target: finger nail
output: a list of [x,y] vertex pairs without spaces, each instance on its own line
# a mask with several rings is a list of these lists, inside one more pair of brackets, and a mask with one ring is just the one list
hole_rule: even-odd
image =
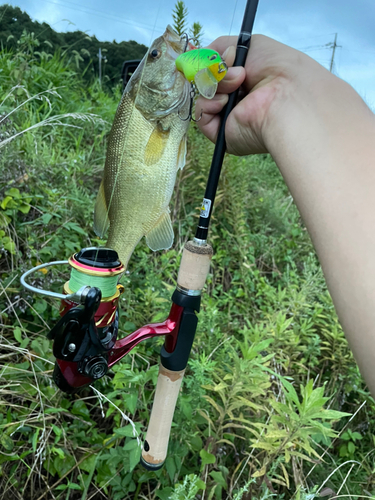
[[243,68],[241,67],[233,67],[228,69],[227,77],[228,77],[231,79],[235,79],[241,75],[243,71]]
[[215,95],[212,100],[219,101],[226,101],[228,99],[228,95],[226,94],[219,93],[215,94]]
[[233,64],[234,59],[236,50],[234,46],[229,46],[224,52],[222,56],[222,59],[229,65]]

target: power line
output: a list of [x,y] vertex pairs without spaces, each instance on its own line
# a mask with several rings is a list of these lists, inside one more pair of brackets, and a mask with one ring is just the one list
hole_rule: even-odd
[[319,38],[326,37],[336,34],[334,33],[330,33],[328,34],[314,35],[310,37],[307,37],[298,39],[294,39],[293,42],[296,42],[301,41],[314,39]]
[[[77,11],[83,12],[83,13],[106,19],[137,28],[137,27],[148,30],[150,32],[154,32],[156,29],[163,33],[165,29],[159,26],[154,25],[154,26],[144,23],[138,22],[133,20],[129,21],[124,20],[114,15],[108,14],[108,12],[102,11],[98,9],[94,9],[89,7],[83,7],[77,3],[66,0],[42,0],[45,2],[49,3],[53,5],[59,5],[72,10]],[[206,45],[212,42],[206,38],[203,38],[202,41],[207,42]],[[54,23],[53,26],[57,24],[58,23]]]
[[328,47],[326,46],[319,47],[317,45],[316,48],[312,47],[302,48],[297,48],[295,49],[304,52],[310,52],[322,50],[327,50]]
[[364,53],[375,54],[375,51],[358,50],[348,49],[346,47],[342,47],[343,49],[343,50],[351,52],[355,52],[359,53],[357,52]]
[[[87,7],[82,8],[82,6],[73,2],[66,0],[61,1],[43,0],[45,2],[55,5],[60,5],[75,11],[79,11],[88,14],[103,18],[120,23],[129,25],[135,27],[140,27],[152,31],[154,27],[145,23],[141,23],[136,21],[129,21],[123,20],[118,17],[114,15],[108,15],[108,13],[100,10]],[[156,27],[158,29],[164,32],[164,28]],[[71,5],[65,5],[69,3]],[[72,7],[69,6],[72,5]]]

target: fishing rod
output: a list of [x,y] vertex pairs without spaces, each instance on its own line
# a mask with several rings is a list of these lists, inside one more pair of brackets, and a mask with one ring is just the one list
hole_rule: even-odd
[[[208,274],[213,253],[212,247],[207,242],[209,225],[226,148],[225,133],[226,120],[237,102],[239,89],[229,95],[228,103],[223,110],[217,138],[195,238],[185,244],[178,274],[176,289],[172,297],[172,302],[183,308],[175,348],[171,351],[167,336],[165,343],[161,350],[158,380],[151,415],[142,453],[141,460],[142,465],[149,470],[157,470],[162,467],[166,458],[171,427],[178,395],[194,339],[198,321],[197,314],[200,308],[201,292],[204,286]],[[250,45],[252,31],[258,4],[258,0],[247,0],[242,25],[238,39],[234,66],[244,66]]]
[[[225,138],[225,123],[238,98],[238,90],[231,94],[223,113],[195,238],[185,244],[178,274],[177,285],[172,297],[172,304],[168,318],[163,322],[146,325],[118,340],[119,315],[118,306],[124,287],[117,282],[125,269],[116,251],[108,248],[85,248],[75,254],[67,261],[56,261],[34,267],[22,275],[21,284],[29,291],[61,300],[60,319],[46,336],[53,341],[53,353],[56,359],[53,375],[54,382],[64,392],[73,393],[104,376],[112,366],[118,362],[143,340],[157,336],[165,336],[165,342],[161,350],[158,380],[150,419],[141,457],[142,466],[150,470],[157,470],[162,467],[166,459],[171,426],[178,395],[189,357],[197,326],[202,291],[209,271],[213,251],[207,240],[209,224],[226,147]],[[70,279],[65,283],[62,294],[32,286],[27,280],[36,271],[55,265],[70,265]],[[238,41],[234,66],[244,66],[248,53],[258,0],[248,0]]]

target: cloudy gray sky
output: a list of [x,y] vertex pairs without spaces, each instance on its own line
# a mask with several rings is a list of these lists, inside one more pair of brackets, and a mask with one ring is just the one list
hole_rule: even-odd
[[[373,109],[375,109],[375,0],[284,0],[260,0],[253,33],[261,33],[304,51],[323,65],[329,67],[335,33],[339,34],[336,42],[342,47],[336,48],[334,72],[347,81],[357,90]],[[7,1],[25,11],[35,20],[48,22],[56,31],[62,31],[79,29],[97,37],[100,40],[119,41],[132,39],[149,46],[151,40],[163,32],[167,24],[172,22],[171,14],[176,0],[12,0]],[[218,36],[225,34],[238,34],[246,0],[184,0],[189,12],[189,22],[199,21],[204,27],[204,42],[208,43]]]

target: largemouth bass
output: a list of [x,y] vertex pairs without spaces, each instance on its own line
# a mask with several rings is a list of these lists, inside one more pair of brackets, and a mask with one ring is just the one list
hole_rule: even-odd
[[186,42],[168,26],[164,34],[155,40],[127,85],[116,113],[109,138],[103,178],[96,201],[94,219],[94,229],[101,238],[110,226],[107,246],[116,250],[122,262],[126,266],[135,247],[143,236],[146,236],[146,243],[153,251],[171,248],[174,237],[168,206],[173,192],[177,170],[184,167],[186,152],[186,135],[189,122],[180,120],[179,115],[188,116],[190,99],[190,84],[175,66],[175,59],[184,52]]

